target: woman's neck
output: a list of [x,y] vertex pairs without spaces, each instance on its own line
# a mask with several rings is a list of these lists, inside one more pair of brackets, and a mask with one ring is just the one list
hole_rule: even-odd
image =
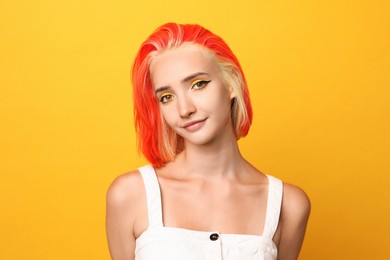
[[185,144],[185,150],[177,156],[176,161],[181,167],[185,168],[185,172],[199,176],[218,177],[225,177],[229,176],[232,177],[235,175],[242,164],[246,162],[240,153],[236,139],[235,138],[229,138],[222,141],[203,145],[195,145],[188,143]]

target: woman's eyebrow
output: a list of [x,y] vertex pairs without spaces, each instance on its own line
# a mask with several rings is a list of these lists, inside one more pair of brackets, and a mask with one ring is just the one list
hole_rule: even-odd
[[201,75],[205,75],[209,76],[210,75],[204,72],[198,72],[193,74],[192,74],[186,77],[182,80],[182,83],[185,83]]
[[164,87],[160,87],[155,90],[155,92],[156,96],[159,92],[161,92],[165,91],[171,88],[168,86],[162,86]]

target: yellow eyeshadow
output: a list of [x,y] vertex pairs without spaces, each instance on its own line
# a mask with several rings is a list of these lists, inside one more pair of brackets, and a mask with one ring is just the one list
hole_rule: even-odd
[[193,86],[198,83],[203,81],[207,81],[206,80],[200,79],[193,81],[191,85],[192,86]]
[[[175,94],[168,92],[161,94],[159,98],[159,101],[163,103],[167,103],[171,101],[173,100],[171,99],[175,96],[173,95]],[[164,101],[163,99],[169,96],[170,96],[172,97],[168,100]]]
[[200,79],[197,80],[193,81],[192,84],[193,85],[199,82],[204,81],[206,80]]
[[201,79],[199,79],[194,81],[191,84],[191,88],[192,88],[197,84],[200,82],[204,83],[202,84],[204,85],[197,87],[199,88],[195,90],[200,90],[204,89],[207,85],[207,84],[211,82],[211,80]]
[[162,94],[161,93],[160,98],[164,97],[168,95],[174,95],[171,93],[167,92]]

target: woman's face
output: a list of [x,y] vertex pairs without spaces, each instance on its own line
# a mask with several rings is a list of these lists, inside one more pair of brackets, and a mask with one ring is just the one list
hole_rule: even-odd
[[186,142],[200,145],[209,143],[221,137],[230,135],[235,138],[231,120],[230,102],[234,95],[224,84],[217,63],[211,54],[203,48],[190,44],[181,46],[177,48],[164,51],[156,56],[151,63],[150,70],[156,97],[159,103],[161,113],[166,123],[178,134],[184,138]]

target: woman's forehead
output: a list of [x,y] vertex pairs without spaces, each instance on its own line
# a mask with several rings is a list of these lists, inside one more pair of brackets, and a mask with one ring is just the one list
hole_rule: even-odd
[[154,83],[158,85],[170,83],[165,81],[175,81],[194,73],[201,72],[212,74],[218,71],[216,61],[210,51],[193,44],[189,44],[167,50],[166,50],[156,55],[152,60],[150,67],[151,76]]

